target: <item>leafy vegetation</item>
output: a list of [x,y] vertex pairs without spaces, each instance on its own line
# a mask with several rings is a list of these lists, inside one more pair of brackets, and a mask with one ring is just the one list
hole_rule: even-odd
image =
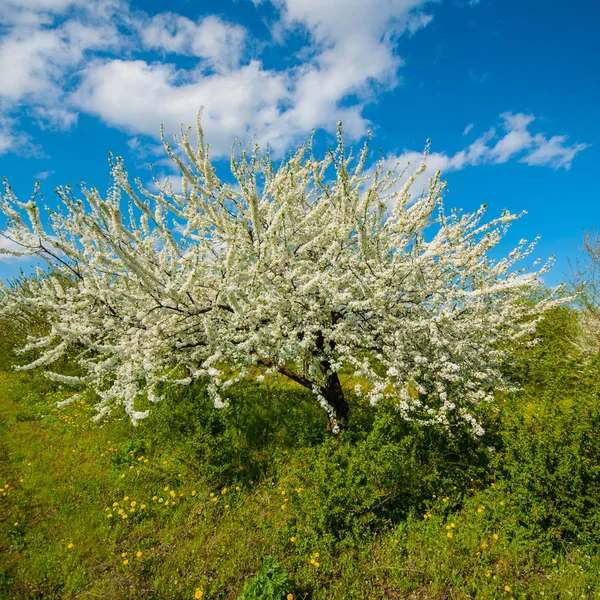
[[[348,428],[335,438],[325,432],[326,416],[311,393],[275,374],[261,384],[241,383],[229,389],[229,407],[216,411],[203,382],[168,394],[146,420],[133,429],[125,414],[115,414],[101,426],[90,421],[93,412],[87,395],[59,410],[55,405],[72,393],[34,372],[0,371],[0,598],[225,599],[466,598],[600,597],[600,358],[582,362],[569,340],[576,336],[579,322],[572,310],[562,306],[548,313],[538,329],[540,344],[519,350],[509,376],[523,385],[519,392],[500,394],[482,417],[487,433],[478,439],[457,431],[419,427],[401,419],[392,406],[383,402],[373,409],[364,399],[348,396],[352,416]],[[353,389],[353,378],[341,375],[345,389]]]

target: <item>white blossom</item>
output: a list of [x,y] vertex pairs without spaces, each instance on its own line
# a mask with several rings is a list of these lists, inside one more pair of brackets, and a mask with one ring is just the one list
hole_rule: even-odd
[[215,407],[227,406],[219,391],[243,377],[262,377],[267,373],[280,373],[313,391],[336,432],[347,410],[338,374],[348,373],[361,380],[356,388],[372,405],[392,397],[402,418],[431,425],[465,425],[479,436],[483,431],[475,415],[478,406],[491,400],[494,386],[508,388],[500,369],[510,346],[532,333],[543,312],[561,301],[549,296],[533,302],[533,294],[551,263],[530,274],[517,264],[534,249],[523,240],[505,259],[493,260],[489,254],[518,216],[505,211],[492,221],[482,222],[485,206],[473,213],[446,212],[443,205],[444,184],[437,173],[422,193],[411,197],[411,185],[424,168],[424,162],[403,183],[394,172],[384,172],[381,163],[367,170],[367,145],[354,161],[343,145],[340,131],[337,147],[320,160],[314,157],[310,141],[278,166],[256,149],[232,154],[231,167],[236,183],[228,183],[218,178],[198,123],[198,148],[193,148],[186,129],[173,147],[165,141],[166,152],[182,174],[182,193],[160,184],[158,193],[147,189],[137,180],[133,186],[121,158],[112,160],[112,185],[104,198],[96,188],[82,187],[83,200],[68,186],[58,189],[61,208],[44,218],[40,201],[19,202],[6,182],[0,208],[8,220],[3,233],[27,254],[39,255],[53,266],[46,275],[30,281],[27,295],[18,287],[0,291],[0,309],[6,314],[40,310],[48,317],[50,332],[40,338],[23,340],[25,349],[39,351],[39,358],[19,368],[47,367],[68,353],[85,375],[78,379],[50,372],[51,378],[67,383],[84,383],[99,395],[96,420],[122,405],[134,424],[149,414],[140,408],[157,402],[165,385],[189,385],[194,378],[207,377]]

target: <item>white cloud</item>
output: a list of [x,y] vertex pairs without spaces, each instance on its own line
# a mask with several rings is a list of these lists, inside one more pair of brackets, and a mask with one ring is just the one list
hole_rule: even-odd
[[463,136],[466,136],[471,131],[473,127],[473,123],[469,123],[465,128],[463,132]]
[[[337,120],[343,119],[348,137],[360,138],[370,125],[363,116],[364,106],[375,99],[377,93],[397,87],[402,59],[395,54],[395,39],[404,33],[413,34],[431,21],[432,16],[422,11],[432,0],[271,0],[280,14],[272,29],[285,33],[301,28],[308,34],[303,57],[283,70],[268,69],[255,57],[259,47],[242,26],[209,15],[195,21],[170,11],[152,15],[132,10],[126,0],[0,0],[0,7],[8,13],[7,27],[0,35],[0,72],[5,74],[0,94],[8,110],[26,106],[40,127],[64,130],[77,124],[77,111],[87,112],[135,136],[142,134],[156,138],[161,121],[169,132],[178,129],[180,122],[193,122],[199,106],[205,106],[204,124],[217,155],[227,155],[234,137],[246,138],[256,131],[277,150],[283,151],[315,128],[333,129]],[[136,60],[141,50],[163,52],[163,61]],[[197,63],[183,70],[173,62],[177,56],[197,57]],[[15,147],[4,139],[3,148]]]
[[175,14],[167,12],[156,15],[146,23],[141,23],[140,36],[143,43],[147,48],[161,50],[165,52],[197,57],[207,60],[212,67],[218,70],[228,70],[239,65],[246,40],[246,30],[241,26],[227,23],[214,16],[208,16],[197,22]]
[[50,176],[54,174],[54,170],[49,170],[47,171],[43,171],[36,174],[35,173],[34,179],[42,181],[46,179]]
[[24,156],[31,156],[42,157],[43,153],[40,147],[34,143],[30,136],[20,130],[17,120],[2,113],[2,105],[0,105],[0,156],[6,153],[10,152]]
[[[443,174],[473,166],[491,164],[502,164],[513,158],[520,156],[519,162],[539,166],[546,166],[556,170],[562,168],[569,170],[575,156],[590,145],[585,143],[567,144],[567,136],[554,136],[549,139],[542,133],[532,134],[528,129],[535,119],[534,115],[503,113],[499,116],[503,120],[504,134],[500,136],[495,128],[491,128],[469,145],[452,155],[442,152],[432,152],[428,155],[426,171],[418,178],[413,189],[420,191],[430,178],[439,169]],[[385,161],[387,169],[398,165],[402,170],[409,162],[414,169],[422,162],[423,152],[406,150],[397,155],[389,154]],[[473,129],[471,123],[465,128],[464,135]]]
[[[139,22],[141,39],[146,46],[172,53],[192,55],[204,59],[195,70],[178,70],[173,63],[115,59],[91,62],[82,71],[82,83],[70,100],[78,109],[98,116],[107,123],[136,135],[157,136],[157,123],[163,123],[168,131],[177,130],[181,122],[192,123],[199,106],[205,106],[203,125],[217,155],[227,156],[235,136],[246,139],[256,131],[260,133],[259,142],[269,142],[275,151],[283,151],[314,128],[333,129],[337,120],[343,119],[346,133],[352,140],[363,136],[370,125],[362,114],[364,106],[375,98],[375,93],[396,87],[400,80],[398,72],[404,62],[394,52],[394,39],[405,32],[412,33],[431,22],[431,16],[421,12],[429,0],[375,0],[367,4],[361,0],[272,0],[281,13],[274,27],[281,34],[300,28],[308,32],[309,41],[301,63],[282,71],[266,69],[259,60],[241,61],[241,51],[248,43],[245,30],[210,16],[196,23],[186,18],[168,13],[156,15],[147,23]],[[343,104],[351,96],[352,102]]]
[[575,144],[571,146],[566,146],[567,136],[562,136],[558,135],[553,137],[548,140],[544,138],[540,140],[540,142],[536,149],[520,160],[530,165],[545,166],[549,166],[556,170],[560,168],[570,169],[573,160],[577,153],[591,146],[590,144],[582,143]]

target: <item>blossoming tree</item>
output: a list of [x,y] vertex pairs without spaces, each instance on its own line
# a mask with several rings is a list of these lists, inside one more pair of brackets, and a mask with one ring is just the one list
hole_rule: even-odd
[[367,145],[354,159],[344,147],[340,128],[337,147],[320,160],[313,156],[311,140],[278,166],[257,149],[232,153],[233,185],[218,178],[198,123],[198,146],[193,148],[187,128],[172,146],[163,139],[166,151],[183,178],[180,192],[167,183],[149,191],[137,180],[132,184],[121,159],[111,160],[112,184],[105,198],[95,189],[82,188],[83,201],[69,187],[59,188],[60,208],[45,217],[36,193],[30,202],[19,202],[6,182],[0,208],[8,220],[3,235],[12,241],[13,253],[38,255],[52,265],[44,275],[31,281],[27,295],[5,287],[0,300],[4,314],[42,309],[49,319],[49,333],[27,340],[22,350],[38,350],[38,358],[20,369],[48,368],[66,353],[77,359],[82,375],[74,378],[48,369],[47,376],[60,382],[89,385],[99,396],[97,419],[122,404],[134,424],[145,416],[166,385],[185,385],[197,378],[206,378],[216,407],[223,406],[222,389],[243,378],[278,373],[311,390],[327,413],[334,432],[347,420],[348,403],[339,373],[353,374],[356,394],[365,396],[372,404],[391,396],[403,418],[428,424],[467,425],[476,434],[483,432],[474,414],[478,405],[492,400],[492,388],[507,385],[500,370],[508,345],[532,332],[538,319],[556,300],[527,301],[549,264],[530,274],[514,265],[533,249],[523,241],[504,260],[494,260],[488,255],[517,216],[506,211],[498,218],[482,224],[485,206],[470,214],[443,211],[443,184],[438,173],[419,194],[409,194],[425,162],[409,176],[384,170],[382,161],[367,169]]

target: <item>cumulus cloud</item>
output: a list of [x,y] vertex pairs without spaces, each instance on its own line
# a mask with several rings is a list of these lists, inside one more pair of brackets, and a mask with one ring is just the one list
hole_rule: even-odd
[[206,60],[210,66],[218,70],[229,70],[239,65],[246,40],[246,30],[239,25],[227,23],[217,17],[210,15],[196,22],[185,17],[168,12],[153,16],[147,23],[141,23],[140,36],[143,43],[147,48],[161,50],[165,52],[189,56],[194,56]]
[[[396,40],[403,35],[412,35],[430,23],[435,0],[254,0],[255,4],[269,3],[275,8],[271,42],[285,46],[288,35],[306,42],[284,69],[269,68],[260,58],[260,45],[243,26],[209,14],[195,20],[169,11],[151,15],[141,10],[133,10],[126,0],[0,0],[4,21],[0,31],[0,71],[3,77],[0,93],[0,152],[35,153],[36,145],[19,127],[19,118],[25,113],[42,129],[66,130],[77,125],[79,112],[96,116],[108,125],[131,134],[131,149],[142,159],[141,137],[158,138],[158,124],[163,123],[169,134],[178,130],[181,123],[194,123],[199,106],[204,106],[203,125],[216,157],[227,156],[236,136],[245,141],[257,130],[259,143],[269,143],[275,152],[283,152],[314,129],[333,129],[337,120],[343,120],[346,135],[353,140],[363,137],[370,125],[363,110],[382,93],[400,85],[403,60],[396,52]],[[569,169],[573,158],[587,146],[583,144],[569,145],[566,136],[556,135],[548,139],[542,133],[531,134],[532,115],[503,113],[504,134],[489,130],[455,155],[431,154],[430,161],[449,171],[477,164],[502,163],[517,157],[527,164]],[[471,124],[465,128],[464,136],[472,130]]]
[[[77,124],[78,111],[97,116],[106,123],[135,135],[157,136],[159,123],[164,123],[168,131],[177,130],[181,122],[193,122],[199,106],[205,106],[204,124],[216,155],[227,155],[234,137],[244,138],[259,130],[262,141],[268,141],[275,150],[283,151],[315,128],[333,129],[337,120],[343,119],[348,136],[355,139],[364,135],[369,126],[362,109],[383,90],[393,89],[400,81],[399,70],[404,62],[395,52],[395,39],[404,34],[412,35],[431,21],[432,15],[424,12],[431,0],[328,0],[270,0],[278,16],[272,26],[285,44],[285,36],[302,29],[306,39],[302,57],[282,70],[267,68],[259,58],[259,45],[242,26],[209,14],[197,21],[169,11],[151,15],[139,10],[133,11],[125,0],[0,0],[0,7],[7,12],[6,29],[0,33],[0,69],[5,75],[0,95],[6,106],[18,107],[26,105],[40,127],[64,130]],[[198,59],[193,63],[179,61],[182,56]],[[148,60],[148,52],[156,52],[156,60]]]
[[[519,157],[519,162],[531,165],[550,167],[555,170],[562,168],[569,171],[574,157],[580,152],[588,148],[589,144],[581,143],[569,144],[567,136],[556,135],[549,138],[543,133],[532,133],[529,128],[535,120],[535,116],[522,113],[506,113],[500,114],[504,130],[499,133],[495,127],[490,128],[469,145],[453,154],[442,152],[432,152],[428,154],[426,171],[418,178],[413,189],[420,191],[426,184],[429,178],[439,170],[444,174],[471,166],[495,164],[502,164],[513,158]],[[398,154],[390,154],[385,158],[386,168],[404,167],[408,164],[416,168],[423,160],[423,152],[406,150]],[[472,123],[465,128],[464,135],[472,130]]]

